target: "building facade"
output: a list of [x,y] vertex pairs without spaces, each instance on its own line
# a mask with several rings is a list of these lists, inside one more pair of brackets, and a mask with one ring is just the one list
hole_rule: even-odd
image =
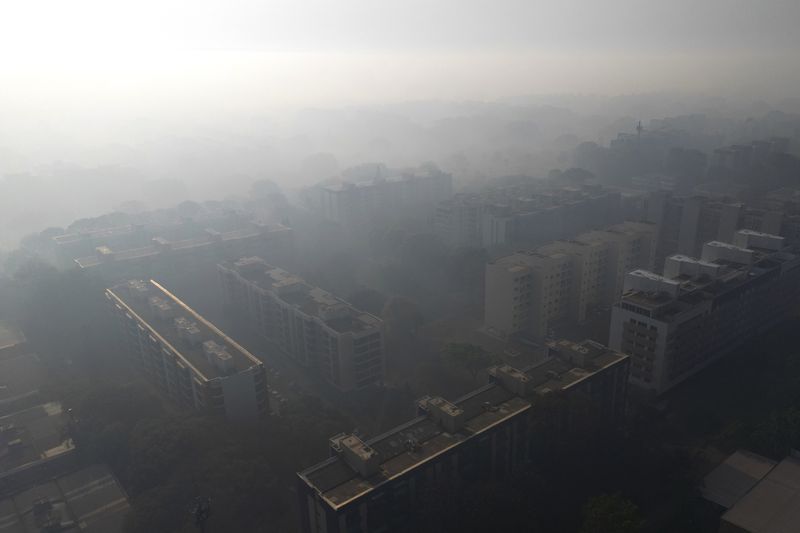
[[653,262],[655,228],[652,224],[627,222],[601,231],[594,231],[583,234],[570,241],[560,241],[529,251],[518,252],[489,263],[486,268],[485,281],[485,330],[492,335],[504,337],[525,331],[539,338],[547,337],[551,321],[562,319],[583,322],[592,308],[609,307],[622,295],[624,274],[636,268],[648,268]]
[[512,476],[516,467],[535,461],[529,423],[537,398],[559,391],[568,394],[583,394],[609,413],[619,412],[624,405],[627,385],[628,357],[589,341],[581,343],[560,342],[552,346],[552,357],[537,365],[521,370],[505,365],[490,369],[491,383],[451,402],[439,397],[424,397],[417,401],[418,417],[369,441],[346,433],[330,439],[331,458],[299,473],[299,496],[303,531],[307,533],[357,533],[413,530],[414,512],[423,502],[444,498],[461,484]]
[[596,185],[582,185],[544,188],[512,187],[493,189],[481,194],[460,194],[439,204],[433,218],[434,231],[445,242],[452,246],[473,246],[488,247],[518,245],[533,246],[557,239],[570,238],[584,231],[622,221],[622,200],[619,192]]
[[305,191],[305,201],[309,208],[325,219],[336,222],[347,228],[357,228],[388,217],[411,217],[421,214],[429,216],[439,202],[446,200],[452,195],[452,175],[431,168],[385,176],[378,176],[373,179],[355,182],[345,182],[329,185],[317,185]]
[[382,381],[384,374],[383,322],[378,318],[355,308],[340,298],[258,258],[249,257],[217,266],[227,302],[244,315],[262,339],[275,345],[302,365],[318,371],[322,377],[342,391],[363,388]]
[[667,258],[663,276],[647,271],[634,271],[627,276],[624,296],[613,308],[609,344],[613,349],[631,355],[631,382],[659,394],[668,390],[786,317],[796,305],[800,283],[800,256],[784,249],[781,237],[741,229],[735,236],[734,244],[713,241],[705,244],[700,260],[680,254]]
[[133,364],[162,392],[178,405],[205,413],[222,416],[234,420],[261,420],[270,414],[266,374],[263,364],[249,352],[157,283],[153,281],[132,280],[107,289],[106,295],[119,322],[123,346]]

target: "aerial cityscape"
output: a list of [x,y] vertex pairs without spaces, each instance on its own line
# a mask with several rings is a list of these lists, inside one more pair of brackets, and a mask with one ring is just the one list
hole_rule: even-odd
[[359,533],[800,533],[800,31],[800,2],[677,1],[668,6],[630,0],[549,2],[441,0],[400,5],[362,0],[275,2],[205,0],[160,2],[11,0],[0,22],[0,337],[0,533],[181,533],[198,532]]

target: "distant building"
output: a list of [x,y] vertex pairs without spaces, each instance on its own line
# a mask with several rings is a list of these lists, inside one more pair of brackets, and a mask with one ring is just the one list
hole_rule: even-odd
[[218,262],[245,255],[259,253],[269,257],[290,252],[292,245],[292,230],[286,226],[261,224],[249,220],[221,231],[210,228],[195,228],[191,231],[174,233],[178,240],[161,235],[153,236],[146,246],[116,249],[109,245],[98,245],[92,255],[75,259],[75,264],[82,270],[101,273],[107,280],[116,281],[124,279],[160,277],[187,277],[205,265],[212,272]]
[[92,465],[79,470],[52,477],[31,486],[20,489],[0,502],[0,528],[10,533],[25,532],[64,532],[83,531],[91,533],[122,533],[125,516],[130,508],[127,497],[121,486],[108,468],[102,465]]
[[609,344],[614,349],[631,355],[631,381],[644,388],[663,393],[789,315],[796,304],[800,285],[800,257],[785,250],[781,237],[741,229],[734,237],[734,244],[713,241],[705,244],[700,259],[679,255],[669,257],[665,263],[664,276],[640,270],[628,274],[623,297],[613,308]]
[[363,181],[316,185],[305,191],[305,200],[308,207],[323,218],[336,222],[348,228],[363,227],[375,221],[388,217],[412,217],[422,214],[427,217],[437,204],[452,195],[452,176],[433,168],[425,168],[414,171],[388,175],[378,175],[374,178]]
[[236,420],[253,420],[265,418],[269,413],[267,382],[263,364],[245,349],[157,283],[132,280],[107,289],[106,294],[119,321],[123,344],[132,361],[150,380],[158,388],[179,405],[205,413],[224,416]]
[[621,410],[625,400],[628,358],[588,340],[578,344],[563,342],[552,345],[552,358],[521,371],[505,364],[491,369],[492,382],[452,402],[439,397],[424,397],[417,402],[418,417],[373,439],[365,440],[355,435],[340,434],[330,440],[331,458],[299,473],[299,493],[303,532],[345,533],[371,531],[392,531],[413,526],[413,513],[418,506],[432,498],[443,498],[459,484],[511,476],[516,467],[534,461],[529,424],[532,408],[540,397],[555,392],[586,395],[597,406],[612,414]]
[[668,256],[675,254],[698,256],[704,243],[714,240],[729,242],[738,229],[748,229],[771,234],[777,234],[781,231],[782,213],[774,210],[749,208],[742,204],[712,200],[703,196],[676,196],[666,193],[654,193],[647,199],[647,209],[646,220],[656,225],[658,232],[655,260],[657,265],[661,265]]
[[720,522],[719,533],[780,533],[797,531],[800,520],[800,458],[792,456],[787,457],[778,463],[747,451],[738,451],[728,458],[705,478],[702,490],[703,497],[721,507],[724,511]]
[[522,331],[540,338],[547,337],[551,321],[561,319],[583,322],[589,310],[600,307],[610,307],[622,294],[624,275],[632,269],[651,267],[654,248],[655,226],[645,223],[626,222],[603,230],[585,233],[569,241],[560,241],[529,251],[524,251],[495,260],[486,266],[486,279],[484,324],[486,332],[503,338]]
[[314,287],[295,275],[270,265],[260,258],[249,257],[218,266],[226,300],[242,313],[264,340],[274,344],[299,363],[314,369],[340,390],[345,391],[362,388],[382,381],[384,374],[383,324],[380,319],[355,307],[321,288]]
[[516,244],[535,245],[557,239],[570,238],[583,231],[622,221],[621,196],[619,192],[596,185],[582,185],[556,188],[542,186],[533,190],[523,187],[510,187],[494,189],[479,195],[458,195],[439,204],[433,219],[434,231],[450,246],[477,246],[488,247]]

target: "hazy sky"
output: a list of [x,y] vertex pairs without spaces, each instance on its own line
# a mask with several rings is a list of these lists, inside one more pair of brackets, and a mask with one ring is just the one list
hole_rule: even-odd
[[135,115],[146,110],[195,111],[203,106],[213,113],[286,106],[327,105],[435,98],[492,99],[531,93],[629,93],[668,90],[721,92],[776,99],[800,94],[800,0],[401,0],[124,0],[2,0],[0,12],[0,110],[18,116],[45,111],[67,116],[93,111],[108,114]]

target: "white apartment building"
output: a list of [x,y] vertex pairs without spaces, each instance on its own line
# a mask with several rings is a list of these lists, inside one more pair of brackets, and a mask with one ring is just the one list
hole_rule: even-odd
[[604,230],[585,233],[570,241],[558,241],[530,251],[521,251],[489,263],[486,268],[485,287],[485,328],[488,333],[502,337],[524,331],[540,338],[547,337],[550,321],[564,319],[580,322],[585,320],[589,311],[594,308],[611,306],[622,293],[624,272],[643,267],[651,267],[654,248],[655,228],[652,224],[627,222]]
[[609,346],[616,350],[631,355],[631,382],[659,394],[663,393],[741,345],[749,339],[772,326],[790,313],[796,304],[800,285],[800,257],[783,248],[783,238],[743,229],[733,237],[741,246],[714,241],[705,244],[700,260],[682,254],[671,256],[665,261],[664,276],[641,270],[628,273],[623,298],[613,307]]
[[263,259],[250,257],[217,266],[227,301],[241,311],[263,339],[275,345],[302,365],[312,368],[340,390],[347,391],[361,388],[380,382],[384,375],[383,323],[379,318],[355,308],[343,300],[324,290],[309,284],[297,276],[266,263]]

